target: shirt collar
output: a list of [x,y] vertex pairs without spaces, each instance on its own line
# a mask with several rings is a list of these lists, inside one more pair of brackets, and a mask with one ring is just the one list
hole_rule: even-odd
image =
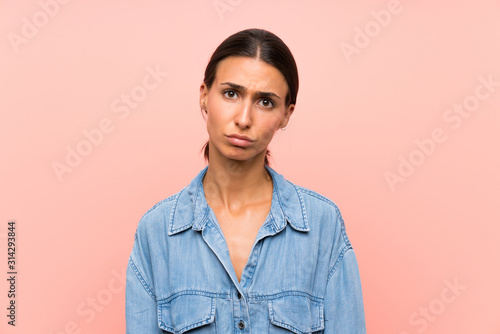
[[[304,203],[294,184],[287,180],[280,174],[266,164],[265,167],[271,176],[273,181],[273,194],[270,212],[270,218],[272,222],[272,227],[276,233],[284,229],[287,222],[297,231],[305,232],[309,231],[309,226]],[[199,173],[191,182],[191,183],[180,191],[172,207],[169,224],[168,235],[178,233],[191,227],[196,230],[203,230],[207,220],[210,208],[206,200],[202,180],[208,169],[208,165],[199,172]]]

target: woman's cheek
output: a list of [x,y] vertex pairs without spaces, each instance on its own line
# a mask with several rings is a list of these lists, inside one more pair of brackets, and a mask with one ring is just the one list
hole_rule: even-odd
[[267,142],[269,143],[272,139],[275,132],[275,128],[276,128],[275,124],[268,124],[263,127],[262,126],[261,134],[260,134],[263,141]]

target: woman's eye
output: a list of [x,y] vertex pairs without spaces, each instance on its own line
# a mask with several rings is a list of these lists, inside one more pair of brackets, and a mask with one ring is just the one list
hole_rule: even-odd
[[265,98],[260,101],[260,102],[262,106],[266,108],[270,108],[274,107],[274,102],[270,99]]
[[233,99],[237,96],[237,93],[235,91],[231,90],[228,90],[223,92],[223,95],[228,98]]

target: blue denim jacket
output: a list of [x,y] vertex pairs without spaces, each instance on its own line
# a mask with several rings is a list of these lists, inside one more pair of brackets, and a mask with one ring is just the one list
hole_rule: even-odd
[[270,212],[260,229],[239,282],[233,268],[226,242],[215,215],[206,200],[202,183],[208,165],[188,185],[176,194],[158,203],[143,216],[137,227],[133,248],[128,263],[126,281],[126,332],[130,334],[175,333],[250,333],[254,334],[293,333],[323,333],[356,334],[366,333],[362,293],[357,261],[337,206],[327,198],[311,190],[293,184],[270,167],[265,166],[273,180],[273,194]]

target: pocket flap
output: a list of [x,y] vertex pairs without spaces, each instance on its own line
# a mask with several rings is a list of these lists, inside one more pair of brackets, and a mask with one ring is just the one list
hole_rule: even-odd
[[215,316],[215,299],[207,296],[194,294],[185,294],[178,296],[168,302],[164,303],[158,305],[159,327],[167,332],[176,333],[183,333],[197,327],[203,326],[214,322]]
[[309,297],[297,295],[286,296],[269,301],[269,308],[270,320],[273,325],[284,328],[299,334],[310,333],[324,329],[323,301],[314,301]]

